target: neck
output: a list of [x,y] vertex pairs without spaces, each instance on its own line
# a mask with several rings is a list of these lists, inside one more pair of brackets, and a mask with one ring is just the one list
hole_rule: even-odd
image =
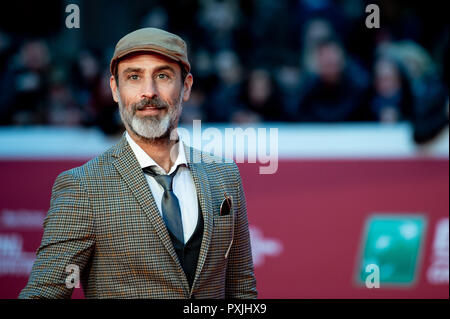
[[130,130],[126,130],[130,136],[145,152],[148,155],[162,168],[168,173],[173,165],[178,156],[178,147],[174,147],[179,140],[178,136],[174,139],[170,139],[170,134],[165,135],[159,138],[153,139],[148,139],[137,135]]

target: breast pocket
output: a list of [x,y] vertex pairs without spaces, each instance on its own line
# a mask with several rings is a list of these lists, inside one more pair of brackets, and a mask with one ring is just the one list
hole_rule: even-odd
[[234,213],[224,216],[217,216],[219,215],[214,216],[213,225],[213,237],[212,239],[213,243],[217,249],[217,251],[221,258],[226,259],[228,256],[230,250],[233,243],[235,218],[235,214]]

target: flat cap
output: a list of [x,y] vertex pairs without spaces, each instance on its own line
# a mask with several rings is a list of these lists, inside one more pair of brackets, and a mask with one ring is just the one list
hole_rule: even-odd
[[190,72],[190,64],[187,55],[187,47],[185,42],[183,39],[176,35],[160,29],[154,28],[144,28],[131,32],[120,39],[116,45],[114,53],[110,63],[110,70],[112,75],[114,75],[117,64],[120,59],[131,53],[144,51],[157,53],[163,55],[176,61],[181,62],[187,72]]

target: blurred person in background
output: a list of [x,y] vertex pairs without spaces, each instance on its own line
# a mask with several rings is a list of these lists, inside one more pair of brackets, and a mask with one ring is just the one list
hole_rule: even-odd
[[321,18],[316,18],[308,20],[305,24],[302,40],[302,47],[300,61],[300,65],[303,73],[317,73],[317,61],[315,57],[315,52],[318,44],[322,41],[335,37],[335,33],[333,28],[329,21],[325,19]]
[[374,95],[371,101],[371,110],[374,120],[384,123],[393,123],[406,120],[411,120],[414,106],[413,105],[414,102],[411,89],[405,73],[399,64],[392,60],[386,57],[382,57],[377,60],[374,67]]
[[199,8],[196,21],[200,32],[200,43],[214,53],[221,51],[227,50],[234,47],[234,34],[241,20],[238,1],[209,0],[211,1],[199,1]]
[[[207,98],[206,93],[206,89],[202,86],[198,86],[196,83],[196,88],[191,89],[191,95],[189,101],[185,102],[183,106],[183,112],[180,118],[180,123],[191,125],[194,120],[202,120],[202,121],[206,119],[206,115],[204,111],[204,106]],[[201,82],[200,85],[204,85]]]
[[119,136],[123,130],[123,126],[120,119],[120,115],[116,104],[112,99],[111,91],[108,82],[110,76],[109,71],[104,70],[99,80],[93,88],[93,91],[89,101],[89,107],[93,114],[92,115],[93,123],[102,130],[102,132],[108,135],[114,135]]
[[280,121],[284,119],[284,109],[283,100],[276,82],[269,71],[263,68],[256,68],[249,72],[246,80],[241,84],[238,100],[234,102],[239,105],[239,109],[233,112],[231,116],[231,121],[238,124],[242,124],[255,122],[274,121]]
[[[259,66],[269,69],[280,89],[288,116],[283,120],[294,121],[316,121],[379,120],[378,105],[393,101],[393,95],[388,99],[374,94],[369,102],[362,102],[359,110],[351,110],[360,98],[360,93],[365,85],[375,88],[375,83],[369,85],[365,69],[377,70],[371,81],[383,76],[395,78],[393,68],[400,68],[400,81],[403,87],[404,75],[414,97],[414,124],[417,131],[416,141],[425,140],[439,132],[445,121],[442,116],[442,96],[448,96],[447,85],[443,85],[440,69],[444,71],[444,79],[448,82],[448,67],[448,54],[436,55],[436,45],[443,43],[441,51],[448,52],[448,32],[438,23],[434,25],[426,24],[435,14],[432,8],[414,2],[407,5],[389,1],[382,3],[382,28],[373,31],[362,27],[365,17],[364,6],[368,1],[346,0],[342,2],[303,0],[285,2],[221,0],[207,1],[160,2],[150,5],[114,1],[114,9],[126,12],[129,17],[112,22],[103,19],[101,29],[96,19],[84,19],[84,30],[110,30],[112,35],[125,28],[143,26],[168,27],[188,35],[191,53],[198,73],[193,98],[182,122],[197,118],[212,122],[231,122],[234,113],[249,103],[245,100],[246,70]],[[7,22],[8,14],[5,10],[0,28],[0,124],[7,125],[15,124],[26,125],[53,123],[63,125],[61,107],[53,107],[55,116],[45,110],[51,105],[63,105],[73,98],[80,109],[82,126],[99,127],[107,134],[113,134],[117,129],[104,124],[117,115],[107,114],[110,110],[102,96],[105,91],[101,84],[105,62],[96,54],[105,49],[96,32],[87,32],[74,41],[73,50],[65,57],[57,47],[51,47],[51,61],[47,43],[19,34]],[[394,63],[392,68],[375,66],[375,43],[395,43],[397,58],[388,60]],[[48,43],[57,44],[54,27],[36,25],[32,38],[44,37]],[[56,68],[66,75],[65,85],[50,89],[49,77],[53,77],[52,66],[57,61]],[[108,1],[103,0],[98,2],[84,2],[86,13],[95,15]],[[43,67],[28,67],[25,56],[41,54]],[[239,115],[237,122],[265,121],[264,117],[258,117],[256,112],[240,112],[247,115],[247,120]],[[317,50],[318,46],[339,35],[339,44],[333,49]],[[387,111],[383,119],[401,120],[401,113]],[[48,11],[55,6],[30,6],[32,10]],[[69,57],[76,60],[73,68],[63,62]],[[350,81],[340,81],[332,73],[341,74]],[[40,45],[25,45],[31,42],[41,42],[41,49],[31,49]],[[349,87],[357,92],[353,98],[347,94]],[[323,54],[318,59],[318,51],[335,52]],[[25,10],[30,17],[36,13]],[[28,28],[28,24],[21,26],[22,31]],[[68,121],[68,125],[74,125],[77,121]]]
[[73,92],[67,82],[67,77],[62,66],[54,66],[53,70],[50,75],[49,92],[47,110],[47,122],[49,125],[62,126],[82,126],[83,115],[82,111],[76,101]]
[[232,114],[240,107],[234,103],[238,100],[238,98],[243,80],[243,70],[239,58],[235,52],[228,50],[224,50],[215,55],[214,62],[214,70],[216,71],[218,78],[218,82],[211,92],[210,100],[206,103],[206,108],[208,115],[208,121],[213,122],[230,122],[232,119]]
[[70,69],[72,88],[75,93],[76,99],[83,111],[83,126],[92,126],[96,124],[96,106],[91,103],[96,101],[93,96],[97,88],[101,85],[100,81],[102,80],[100,72],[101,70],[99,59],[91,50],[85,49],[79,52],[75,57]]
[[412,121],[414,132],[413,137],[415,142],[419,144],[427,143],[435,138],[444,128],[448,126],[448,87],[444,87],[443,76],[443,72],[439,72],[434,61],[428,52],[416,42],[409,40],[405,40],[397,43],[400,59],[404,64],[409,76],[415,100],[415,113]]
[[199,47],[192,55],[192,64],[196,71],[196,78],[195,85],[192,89],[190,99],[184,105],[184,109],[180,119],[180,123],[192,124],[194,120],[208,121],[208,116],[207,107],[211,92],[217,84],[218,78],[215,73],[212,58],[210,52],[203,47]]
[[283,111],[283,121],[292,122],[297,121],[298,105],[298,98],[300,90],[301,76],[300,68],[298,63],[291,63],[289,64],[284,64],[279,66],[274,70],[273,75],[277,88],[278,86],[280,97],[280,101],[282,101],[284,110]]
[[88,105],[91,95],[101,78],[101,69],[98,57],[96,57],[94,53],[89,50],[82,50],[77,55],[73,64],[71,67],[71,80],[73,84],[74,88],[77,92],[77,96],[79,100],[80,105]]
[[347,56],[343,47],[336,38],[327,38],[318,41],[315,46],[312,55],[312,62],[314,66],[309,69],[313,71],[304,75],[300,89],[301,93],[298,111],[298,120],[314,122],[363,121],[369,119],[368,113],[367,102],[369,82],[365,70],[358,66]]
[[233,48],[238,52],[244,65],[252,67],[260,66],[266,66],[273,70],[277,64],[290,63],[297,60],[297,55],[298,37],[297,33],[298,29],[296,16],[293,15],[294,1],[287,1],[258,0],[260,1],[241,1],[241,4],[245,9],[246,16],[242,23],[246,27],[240,29],[237,36],[239,45]]
[[12,88],[12,84],[8,76],[11,74],[8,72],[10,67],[9,65],[11,57],[14,53],[14,50],[11,38],[8,34],[0,29],[0,125],[10,124],[10,109],[9,105],[11,96],[10,91]]
[[168,14],[165,8],[161,6],[157,6],[155,7],[154,7],[146,14],[142,20],[141,26],[144,27],[153,27],[157,28],[164,29],[168,28],[168,24],[169,18]]
[[10,56],[12,53],[12,46],[10,36],[6,33],[1,30],[0,31],[0,77],[6,69]]
[[2,104],[0,108],[2,114],[1,121],[4,124],[14,124],[25,125],[47,123],[47,107],[49,92],[50,53],[46,42],[42,40],[31,40],[24,43],[21,47],[19,52],[14,57],[11,64],[7,66],[2,81]]
[[[448,88],[444,87],[442,79],[443,74],[438,71],[433,60],[426,50],[418,44],[410,40],[387,42],[380,45],[377,49],[379,57],[375,69],[375,84],[377,95],[372,102],[376,104],[388,104],[391,100],[391,109],[388,113],[396,113],[395,119],[409,120],[413,126],[414,134],[414,141],[419,144],[426,143],[438,135],[448,124]],[[396,111],[391,111],[395,99],[397,103]]]
[[76,57],[70,69],[71,71],[72,90],[74,91],[77,102],[82,112],[81,125],[89,127],[95,126],[99,128],[102,132],[108,135],[114,135],[119,134],[123,128],[115,103],[111,99],[111,92],[108,84],[109,78],[109,71],[102,68],[102,63],[98,55],[95,51],[84,49]]

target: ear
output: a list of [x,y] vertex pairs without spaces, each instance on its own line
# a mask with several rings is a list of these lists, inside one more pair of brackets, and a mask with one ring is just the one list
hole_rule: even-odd
[[110,86],[112,94],[114,101],[118,103],[119,99],[118,98],[118,90],[116,81],[114,76],[111,75],[110,80]]
[[189,73],[186,77],[185,82],[184,80],[184,84],[183,99],[182,97],[183,102],[184,102],[188,101],[191,93],[191,89],[193,84],[193,77],[191,73]]

